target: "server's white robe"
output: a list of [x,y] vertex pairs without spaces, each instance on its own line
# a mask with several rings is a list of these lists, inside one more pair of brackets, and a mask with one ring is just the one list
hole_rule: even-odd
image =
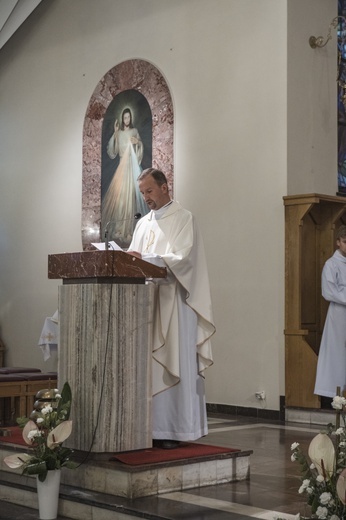
[[158,280],[154,324],[153,359],[153,439],[170,439],[182,441],[195,440],[207,434],[207,423],[203,371],[213,363],[210,338],[215,331],[213,320],[209,283],[203,243],[193,215],[174,201],[167,206],[157,211],[152,211],[138,222],[129,250],[142,252],[142,259],[168,267],[168,277],[163,283]]
[[314,393],[321,396],[332,397],[336,396],[336,389],[338,385],[342,391],[346,389],[346,258],[337,249],[334,254],[325,264],[322,273],[322,294],[325,299],[330,302],[324,327],[319,353],[315,386]]

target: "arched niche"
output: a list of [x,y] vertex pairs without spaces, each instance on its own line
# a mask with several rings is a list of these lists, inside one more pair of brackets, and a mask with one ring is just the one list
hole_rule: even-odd
[[136,90],[145,96],[152,113],[152,167],[160,169],[166,174],[171,192],[173,194],[173,135],[174,117],[172,99],[168,86],[161,72],[152,64],[144,60],[134,59],[125,61],[117,65],[105,74],[96,87],[90,99],[86,113],[83,131],[83,161],[82,184],[82,242],[84,250],[93,249],[92,242],[102,241],[100,229],[101,221],[101,180],[102,132],[103,122],[108,106],[119,93],[132,89]]

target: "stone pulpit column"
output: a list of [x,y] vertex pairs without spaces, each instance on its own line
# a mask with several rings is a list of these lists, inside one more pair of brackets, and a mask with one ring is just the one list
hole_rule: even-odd
[[71,387],[73,398],[71,412],[73,423],[72,435],[64,444],[78,450],[96,452],[115,452],[142,449],[152,447],[151,402],[151,355],[155,285],[145,280],[149,278],[165,277],[167,271],[122,252],[107,251],[49,255],[49,278],[64,278],[64,283],[59,289],[59,313],[60,335],[58,377],[59,389],[67,380]]

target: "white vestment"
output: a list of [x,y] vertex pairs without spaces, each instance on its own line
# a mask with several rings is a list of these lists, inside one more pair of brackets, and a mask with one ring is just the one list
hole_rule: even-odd
[[320,348],[318,360],[316,380],[314,394],[333,398],[336,394],[336,387],[339,386],[342,391],[346,389],[346,258],[337,250],[334,254],[325,264],[322,273],[322,294],[325,299],[330,302],[323,332]]
[[168,268],[168,277],[161,284],[158,280],[154,325],[153,358],[153,439],[171,439],[181,441],[195,440],[207,434],[207,424],[203,373],[205,369],[213,363],[210,342],[210,338],[215,331],[213,322],[208,274],[202,240],[193,215],[174,201],[158,211],[152,211],[138,222],[129,250],[141,252],[143,259]]

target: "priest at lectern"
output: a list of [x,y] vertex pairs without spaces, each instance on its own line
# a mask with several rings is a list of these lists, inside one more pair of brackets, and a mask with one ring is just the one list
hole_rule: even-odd
[[168,269],[168,278],[157,280],[157,293],[154,323],[153,358],[153,399],[152,404],[154,445],[169,449],[177,446],[180,441],[193,441],[207,434],[207,420],[204,381],[204,371],[213,364],[210,340],[215,331],[213,319],[208,275],[202,239],[193,215],[170,197],[166,177],[161,171],[150,168],[141,173],[138,179],[139,189],[146,203],[151,211],[138,222],[129,249],[127,253]]

